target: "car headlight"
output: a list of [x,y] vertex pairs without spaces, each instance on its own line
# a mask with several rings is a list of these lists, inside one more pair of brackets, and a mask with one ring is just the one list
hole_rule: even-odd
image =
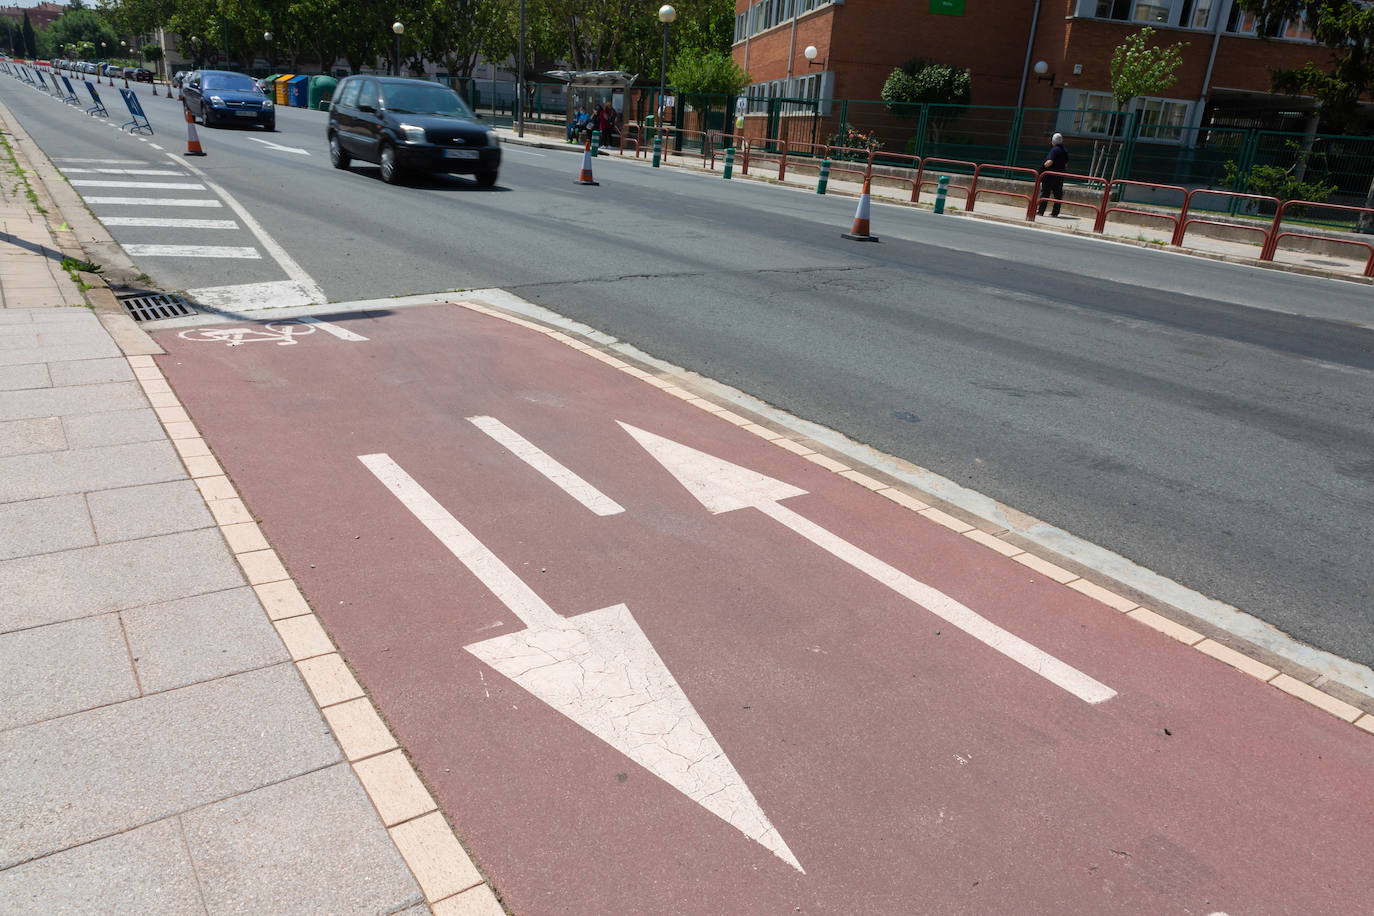
[[268,99],[264,99],[260,107],[264,110],[269,110],[273,108],[274,104],[272,100]]
[[224,107],[225,105],[224,101],[221,96],[213,95],[209,97],[210,104],[215,107]]
[[424,128],[417,126],[403,123],[399,125],[399,129],[403,134],[407,142],[425,142],[426,136]]
[[499,139],[497,133],[493,130],[488,130],[486,134],[486,141],[488,146],[499,146]]

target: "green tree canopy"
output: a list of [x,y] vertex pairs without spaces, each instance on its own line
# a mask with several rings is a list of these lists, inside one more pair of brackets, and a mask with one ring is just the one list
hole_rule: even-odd
[[1329,65],[1324,69],[1311,60],[1299,69],[1272,71],[1272,86],[1277,91],[1292,94],[1309,94],[1321,101],[1323,117],[1335,127],[1348,129],[1355,119],[1358,99],[1374,89],[1374,6],[1355,0],[1236,0],[1240,8],[1257,16],[1257,32],[1262,36],[1278,36],[1286,20],[1304,20],[1315,38],[1329,49]]
[[1145,27],[1127,39],[1113,51],[1110,66],[1110,81],[1113,97],[1119,111],[1124,111],[1133,99],[1140,96],[1162,95],[1177,82],[1176,72],[1182,61],[1182,50],[1188,43],[1179,43],[1164,47],[1147,45],[1154,32],[1153,28]]
[[119,39],[115,31],[101,14],[94,10],[82,8],[68,11],[52,23],[46,31],[52,52],[56,55],[61,56],[65,47],[87,42],[98,49],[104,41],[107,55],[115,54],[119,46]]
[[696,48],[688,48],[679,52],[668,71],[667,77],[669,85],[686,95],[735,95],[752,81],[750,75],[737,65],[729,52]]
[[[971,97],[971,78],[968,70],[936,63],[915,57],[891,72],[881,92],[881,98],[893,113],[913,116],[916,112],[909,106],[929,104],[966,107]],[[946,114],[953,117],[958,111],[950,111]]]

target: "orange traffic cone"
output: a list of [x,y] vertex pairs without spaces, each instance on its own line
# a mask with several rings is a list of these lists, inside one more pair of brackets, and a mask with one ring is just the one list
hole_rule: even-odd
[[152,93],[155,97],[160,95],[158,94],[156,79],[152,83]]
[[593,178],[591,159],[591,141],[589,135],[584,148],[584,154],[579,177],[576,183],[583,185],[600,185]]
[[184,155],[189,156],[202,156],[206,155],[202,149],[199,141],[193,116],[187,108],[185,113],[188,126],[187,149]]
[[878,237],[870,234],[870,179],[866,176],[862,190],[851,231],[841,235],[845,238],[858,241],[879,241]]

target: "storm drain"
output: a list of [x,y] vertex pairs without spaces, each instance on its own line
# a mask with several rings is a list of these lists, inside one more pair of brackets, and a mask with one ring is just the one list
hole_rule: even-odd
[[195,315],[195,310],[181,298],[170,294],[120,296],[120,301],[134,320],[140,322]]

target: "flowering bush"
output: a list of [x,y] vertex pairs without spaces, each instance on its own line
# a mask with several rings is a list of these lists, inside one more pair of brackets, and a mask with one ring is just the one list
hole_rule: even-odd
[[864,160],[868,157],[853,150],[866,150],[870,152],[875,152],[881,149],[883,144],[876,137],[874,132],[865,133],[846,123],[841,123],[836,133],[827,139],[827,145],[831,147],[840,147],[845,149],[833,158],[851,160]]

